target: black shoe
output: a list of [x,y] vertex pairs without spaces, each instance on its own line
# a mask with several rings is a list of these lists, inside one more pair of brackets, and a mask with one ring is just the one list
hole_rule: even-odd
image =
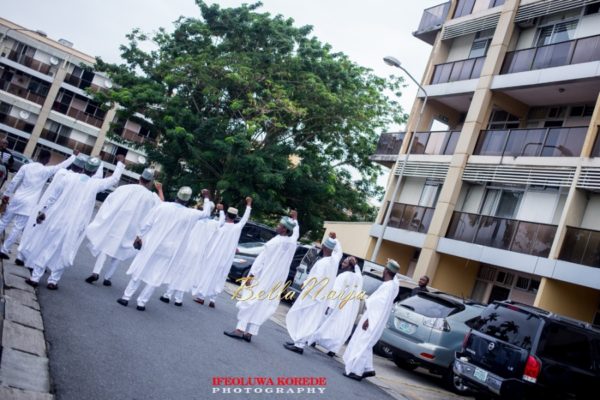
[[303,354],[303,349],[296,346],[292,344],[293,345],[290,345],[286,343],[286,344],[283,345],[286,349],[297,353],[299,354]]
[[326,354],[330,357],[335,357],[336,355],[336,353],[331,351],[330,351]]
[[211,301],[208,306],[210,308],[215,308],[215,303]]
[[372,377],[376,376],[376,372],[374,370],[372,371],[367,371],[363,373],[362,378],[365,378]]
[[39,283],[34,281],[29,278],[27,278],[26,280],[25,278],[25,283],[35,288],[38,287]]
[[296,343],[292,341],[288,341],[286,342],[285,343],[285,344],[289,345],[293,345]]
[[162,296],[158,299],[161,301],[168,304],[170,301],[170,299],[164,296]]
[[316,346],[316,342],[313,343],[309,346],[315,348]]
[[244,336],[245,335],[237,333],[235,330],[230,332],[226,331],[223,332],[226,336],[237,339],[244,339]]
[[145,309],[145,306],[143,306],[137,305],[136,309],[139,311],[145,311],[146,307]]
[[11,257],[9,255],[5,253],[0,251],[0,259],[7,260]]
[[249,343],[251,342],[252,335],[248,334],[244,334],[243,337],[244,340]]
[[122,299],[124,298],[119,298],[118,300],[117,298],[117,303],[118,303],[123,306],[128,306],[128,300]]
[[93,274],[89,276],[89,277],[85,279],[85,283],[86,282],[90,284],[94,283],[95,281],[99,280],[99,275],[94,273]]
[[348,374],[344,373],[343,375],[347,377],[355,380],[360,381],[363,379],[362,376],[359,376],[353,373]]
[[175,302],[174,305],[180,307],[181,307],[183,303],[181,302]]
[[58,288],[57,284],[52,283],[48,283],[47,285],[47,289],[52,290],[58,290]]
[[16,259],[15,260],[15,264],[19,266],[23,266],[25,265],[23,260],[22,260],[18,258]]
[[112,282],[110,280],[106,279],[103,280],[103,285],[106,286],[111,286],[112,284]]

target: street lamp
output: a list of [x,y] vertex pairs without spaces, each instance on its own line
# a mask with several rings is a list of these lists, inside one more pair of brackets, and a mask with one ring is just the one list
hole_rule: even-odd
[[381,246],[385,232],[389,223],[390,217],[399,188],[403,178],[406,165],[408,163],[409,155],[411,151],[416,132],[420,124],[423,113],[427,102],[428,96],[426,91],[418,81],[403,67],[398,59],[390,56],[383,57],[383,59],[386,64],[400,69],[409,76],[410,79],[417,85],[424,95],[424,99],[408,145],[406,156],[399,173],[385,216],[381,232],[377,239],[375,247],[371,256],[371,262],[375,262]]

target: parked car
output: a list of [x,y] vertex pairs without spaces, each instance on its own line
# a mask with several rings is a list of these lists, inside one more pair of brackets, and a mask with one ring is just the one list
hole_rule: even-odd
[[462,349],[457,352],[454,367],[456,379],[474,390],[507,398],[597,398],[600,391],[600,331],[587,323],[575,320],[534,307],[510,301],[492,303],[482,313],[465,337]]
[[256,222],[252,221],[248,221],[242,229],[240,237],[239,243],[258,242],[265,243],[277,235],[276,231],[272,228],[266,225]]
[[[240,243],[238,246],[238,250],[234,258],[232,266],[228,275],[228,278],[234,282],[241,277],[246,277],[256,258],[260,252],[264,247],[264,243],[256,242],[252,242],[248,243]],[[302,245],[298,245],[290,266],[287,280],[291,281],[296,273],[296,269],[310,248],[310,246]]]
[[[409,296],[395,305],[378,345],[390,352],[393,361],[401,368],[412,370],[419,366],[426,368],[432,373],[446,377],[448,383],[454,383],[452,368],[456,351],[460,350],[465,335],[470,329],[469,323],[477,319],[485,307],[480,304],[465,300],[440,292],[420,292],[413,296]],[[457,391],[462,392],[467,388],[461,386],[453,388]]]
[[12,167],[10,171],[10,172],[15,173],[24,165],[29,163],[33,161],[28,157],[21,153],[15,151],[11,151],[12,156],[14,160]]
[[114,190],[113,188],[109,188],[109,189],[103,191],[96,194],[96,200],[100,202],[104,202],[106,199]]

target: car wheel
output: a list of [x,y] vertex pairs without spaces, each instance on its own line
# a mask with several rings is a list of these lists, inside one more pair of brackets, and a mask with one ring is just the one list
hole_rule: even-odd
[[457,394],[464,395],[470,392],[470,388],[466,385],[464,383],[461,377],[456,375],[451,366],[449,370],[444,376],[444,379],[447,385],[453,392]]
[[392,359],[393,361],[398,367],[408,371],[412,371],[418,367],[418,364],[415,363],[403,358],[397,357],[393,357]]
[[383,343],[378,342],[373,348],[373,352],[378,355],[386,358],[391,359],[393,355],[392,350],[389,346]]

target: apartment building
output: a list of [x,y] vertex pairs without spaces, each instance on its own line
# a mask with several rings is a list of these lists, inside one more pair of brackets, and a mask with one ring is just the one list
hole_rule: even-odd
[[[85,154],[101,157],[107,170],[114,170],[117,154],[125,154],[125,162],[131,164],[146,164],[146,158],[142,150],[107,137],[107,133],[113,121],[118,127],[117,131],[124,138],[136,143],[152,140],[147,122],[142,116],[125,121],[115,120],[116,109],[105,110],[89,95],[89,90],[106,90],[113,86],[108,77],[87,68],[95,64],[94,58],[75,49],[70,41],[62,39],[56,41],[49,38],[43,32],[23,27],[4,19],[0,18],[0,137],[7,137],[10,149],[33,158],[41,148],[51,151],[53,157],[52,164],[67,158],[76,149]],[[123,174],[122,183],[137,181],[139,175],[128,170]]]
[[[432,279],[432,286],[444,291],[485,302],[510,298],[600,325],[600,144],[597,137],[600,120],[600,1],[580,0],[454,0],[425,10],[414,36],[432,45],[432,51],[421,82],[428,96],[420,91],[412,109],[405,132],[384,134],[372,159],[392,169],[383,205],[365,240],[369,243],[365,255],[383,263],[388,257],[397,259],[403,267],[403,272],[416,278],[427,273]],[[351,228],[333,223],[340,237],[353,234]],[[426,103],[418,126],[420,110],[425,99]]]

